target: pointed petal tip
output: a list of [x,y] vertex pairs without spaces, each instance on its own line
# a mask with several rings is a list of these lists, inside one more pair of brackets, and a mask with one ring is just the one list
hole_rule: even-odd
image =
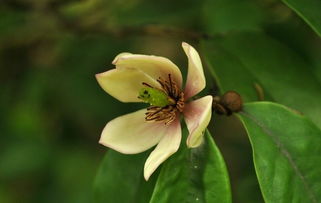
[[98,82],[99,83],[103,81],[100,81],[104,78],[103,77],[109,74],[115,70],[116,69],[109,69],[104,72],[98,73],[97,74],[96,72],[95,77]]
[[114,60],[112,62],[113,65],[116,65],[119,60],[123,58],[121,57],[129,56],[127,55],[132,55],[132,53],[127,52],[123,52],[119,54],[114,58]]
[[187,111],[184,112],[184,117],[189,131],[189,135],[186,141],[187,146],[190,148],[195,148],[199,146],[200,146],[203,141],[203,136],[204,132],[208,125],[211,119],[212,109],[212,105],[213,97],[210,95],[201,98],[197,100],[195,100],[187,104],[186,109],[187,107]]
[[102,134],[98,142],[99,144],[103,145],[103,146],[114,150],[119,152],[123,154],[133,154],[131,153],[130,153],[127,151],[121,148],[119,148],[110,144],[109,144],[103,140],[103,134]]
[[161,85],[157,81],[141,71],[136,69],[131,69],[112,69],[102,73],[96,74],[96,78],[99,84],[105,92],[122,102],[141,102],[141,100],[137,98],[139,91],[143,87],[142,82],[145,82],[155,87],[159,87]]
[[96,75],[95,73],[95,78],[98,80],[99,77],[101,77],[103,73],[97,73]]
[[182,47],[187,56],[190,55],[191,55],[191,50],[195,50],[196,51],[191,45],[185,42],[182,42]]
[[164,136],[160,141],[156,147],[149,156],[146,161],[144,167],[144,176],[145,180],[148,180],[151,175],[156,171],[159,166],[173,154],[178,151],[180,145],[181,139],[181,127],[179,119],[176,119],[167,129]]
[[195,48],[188,43],[186,42],[182,42],[182,46],[184,50],[184,51],[189,52],[191,49],[196,51]]
[[116,64],[118,60],[117,56],[115,59],[114,57],[114,60],[112,62],[113,65],[117,65]]
[[182,46],[185,53],[188,59],[188,72],[186,84],[185,89],[185,98],[187,99],[195,95],[204,89],[206,85],[206,82],[202,64],[201,59],[198,53],[194,47],[185,42],[182,42]]
[[98,142],[98,143],[106,147],[109,147],[107,144],[106,145],[102,138],[102,134]]
[[152,174],[147,174],[145,170],[144,171],[144,177],[145,181],[148,181],[151,175]]
[[186,143],[187,147],[193,149],[191,148],[196,148],[200,146],[203,142],[203,138],[202,137],[198,140],[196,140],[192,141],[190,138],[190,136],[186,141]]
[[151,165],[145,163],[149,163],[147,161],[145,162],[144,173],[144,178],[147,182],[151,176],[163,162],[167,159],[172,155],[178,151],[180,142],[180,137],[179,140],[178,146],[174,149],[168,150],[167,152],[168,154],[161,158],[162,160],[154,166],[149,166]]
[[151,55],[133,54],[125,53],[121,53],[113,60],[113,64],[116,65],[116,69],[119,69],[130,68],[139,70],[150,76],[150,77],[155,79],[160,77],[167,78],[169,73],[173,75],[172,76],[175,82],[181,87],[182,81],[182,76],[180,71],[178,67],[172,61],[167,58],[159,56]]
[[184,42],[182,42],[182,46],[183,48],[191,45],[187,44],[189,43]]
[[114,119],[108,122],[103,130],[100,138],[99,143],[107,147],[124,154],[135,154],[143,152],[156,145],[160,141],[164,134],[166,130],[161,126],[154,123],[145,123],[145,116],[146,108],[138,111],[121,116]]

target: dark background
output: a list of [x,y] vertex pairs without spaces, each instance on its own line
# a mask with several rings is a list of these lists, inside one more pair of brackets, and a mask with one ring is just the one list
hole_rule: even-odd
[[[247,0],[211,1],[173,1],[169,0],[159,1],[137,0],[128,1],[120,0],[84,0],[80,1],[68,0],[9,0],[0,2],[0,80],[1,84],[0,103],[0,202],[92,202],[92,185],[97,170],[107,148],[98,144],[100,134],[105,124],[111,119],[139,108],[138,105],[121,103],[107,94],[99,87],[94,75],[112,68],[111,60],[120,52],[127,52],[158,55],[168,57],[186,73],[187,61],[181,46],[182,41],[194,44],[199,51],[198,40],[216,36],[209,36],[208,32],[220,35],[228,32],[261,29],[267,33],[285,41],[295,49],[300,50],[305,44],[291,45],[298,35],[285,39],[283,23],[287,23],[289,30],[299,27],[302,36],[315,36],[299,18],[280,2],[272,0],[256,1]],[[262,198],[259,190],[252,163],[251,149],[243,128],[235,117],[222,117],[214,115],[213,120],[209,127],[226,160],[231,179],[234,202],[262,202]],[[215,83],[207,73],[208,90],[214,90],[213,94],[218,94]]]

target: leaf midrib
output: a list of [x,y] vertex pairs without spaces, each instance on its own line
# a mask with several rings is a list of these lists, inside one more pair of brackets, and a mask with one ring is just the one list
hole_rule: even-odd
[[[309,198],[315,203],[317,203],[316,197],[311,188],[308,184],[306,180],[306,179],[296,163],[289,152],[282,143],[273,132],[273,131],[266,126],[255,118],[256,117],[251,114],[243,110],[239,113],[248,118],[258,125],[272,140],[275,144],[277,148],[279,148],[281,153],[288,161],[295,174],[297,174],[302,182],[306,191],[307,191]],[[249,131],[247,129],[247,131],[249,135]]]

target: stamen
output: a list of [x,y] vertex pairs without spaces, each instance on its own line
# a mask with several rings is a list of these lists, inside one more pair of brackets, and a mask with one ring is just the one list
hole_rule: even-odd
[[145,86],[163,91],[168,97],[169,105],[161,107],[162,106],[151,106],[147,108],[147,112],[144,114],[146,115],[145,120],[148,121],[161,121],[165,123],[165,125],[168,125],[173,122],[176,118],[178,113],[183,111],[185,103],[184,100],[184,93],[180,91],[180,90],[176,83],[172,80],[171,75],[172,74],[168,74],[168,81],[167,81],[160,77],[157,80],[161,87],[161,89],[155,88],[148,84],[143,82],[142,84]]
[[176,104],[176,108],[180,111],[178,112],[182,112],[184,108],[185,104],[184,99],[184,93],[182,92],[181,91],[180,96]]
[[149,87],[154,88],[152,86],[144,82],[142,82],[143,85]]
[[172,96],[173,94],[173,88],[172,90],[173,87],[171,78],[171,74],[168,74],[170,86],[170,91]]

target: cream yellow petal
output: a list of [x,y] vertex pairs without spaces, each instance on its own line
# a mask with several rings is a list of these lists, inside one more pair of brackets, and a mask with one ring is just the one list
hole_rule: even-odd
[[111,63],[115,65],[119,58],[123,56],[134,55],[131,53],[127,52],[123,52],[119,54],[113,59],[115,60],[111,61],[113,62]]
[[182,76],[180,71],[178,67],[172,62],[168,59],[164,57],[155,56],[151,55],[145,55],[135,54],[123,53],[119,55],[114,59],[113,64],[116,65],[117,69],[130,68],[134,68],[140,70],[145,73],[151,77],[155,79],[157,79],[160,77],[165,78],[163,79],[168,79],[168,75],[171,74],[171,76],[180,88],[182,84]]
[[103,130],[99,143],[103,145],[125,154],[134,154],[142,152],[156,145],[161,139],[164,136],[167,129],[163,123],[149,122],[145,122],[145,117],[146,109],[142,109],[133,113],[128,114],[119,117],[107,123],[107,124]]
[[157,146],[149,156],[145,163],[144,170],[144,177],[147,181],[152,174],[156,169],[157,169],[160,164],[164,162],[167,158],[173,154],[178,150],[181,140],[181,127],[179,119],[176,119],[169,127],[166,132],[164,136],[158,144]]
[[114,69],[98,74],[96,74],[96,78],[101,87],[109,94],[114,97],[120,101],[125,102],[142,102],[138,97],[139,90],[143,87],[142,82],[145,82],[155,87],[160,88],[160,84],[157,81],[141,71],[136,69],[131,69]]
[[195,95],[204,89],[206,84],[205,78],[201,61],[200,57],[198,53],[193,47],[188,44],[184,42],[183,41],[182,46],[188,58],[188,72],[186,84],[184,94],[185,92],[185,98],[187,99]]
[[188,103],[187,103],[185,107],[183,112],[185,121],[187,125],[187,127],[189,131],[189,135],[187,139],[187,146],[192,148],[197,147],[202,143],[204,130],[205,130],[209,123],[211,118],[212,108],[212,96],[206,96]]

